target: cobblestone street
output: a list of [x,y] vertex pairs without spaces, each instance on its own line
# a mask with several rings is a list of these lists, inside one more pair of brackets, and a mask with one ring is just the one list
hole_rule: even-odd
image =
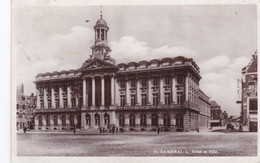
[[17,146],[18,156],[257,156],[257,133],[242,132],[231,132],[227,133],[219,132],[189,132],[185,133],[177,132],[162,132],[158,135],[154,132],[133,132],[117,133],[113,135],[109,133],[102,134],[94,133],[79,133],[73,134],[68,132],[58,133],[31,133],[29,132],[25,134],[21,133],[17,133]]

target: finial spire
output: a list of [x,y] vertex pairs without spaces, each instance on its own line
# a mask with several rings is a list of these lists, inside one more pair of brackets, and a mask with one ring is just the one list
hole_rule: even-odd
[[101,11],[100,16],[102,19],[102,4],[101,7]]

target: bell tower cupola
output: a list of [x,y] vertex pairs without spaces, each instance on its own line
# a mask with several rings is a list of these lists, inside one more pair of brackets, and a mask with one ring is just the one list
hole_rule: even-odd
[[115,60],[110,57],[109,54],[111,51],[111,50],[108,44],[108,39],[107,35],[109,28],[106,22],[103,18],[102,12],[101,10],[100,19],[98,19],[94,27],[95,33],[95,42],[93,46],[91,47],[92,51],[91,59],[98,58],[105,61],[115,64]]

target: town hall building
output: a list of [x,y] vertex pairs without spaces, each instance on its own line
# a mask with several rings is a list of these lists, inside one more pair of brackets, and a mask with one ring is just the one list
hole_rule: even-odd
[[[210,114],[209,99],[199,88],[199,82],[201,78],[199,68],[192,58],[187,58],[182,56],[171,58],[144,60],[137,62],[123,63],[117,64],[110,54],[111,50],[108,44],[108,32],[109,28],[106,22],[101,16],[94,27],[95,33],[95,40],[90,57],[78,69],[65,71],[40,73],[36,76],[35,82],[37,90],[37,104],[35,112],[35,130],[66,130],[71,129],[75,126],[79,129],[83,130],[104,128],[107,129],[112,126],[129,131],[152,131],[159,127],[161,131],[187,131],[198,130],[201,126],[208,127]],[[204,106],[202,112],[200,106]]]

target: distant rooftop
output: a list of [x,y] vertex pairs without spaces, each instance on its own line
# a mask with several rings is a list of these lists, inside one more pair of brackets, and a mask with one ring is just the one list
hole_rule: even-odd
[[221,106],[217,104],[216,101],[209,101],[210,105],[213,106]]

